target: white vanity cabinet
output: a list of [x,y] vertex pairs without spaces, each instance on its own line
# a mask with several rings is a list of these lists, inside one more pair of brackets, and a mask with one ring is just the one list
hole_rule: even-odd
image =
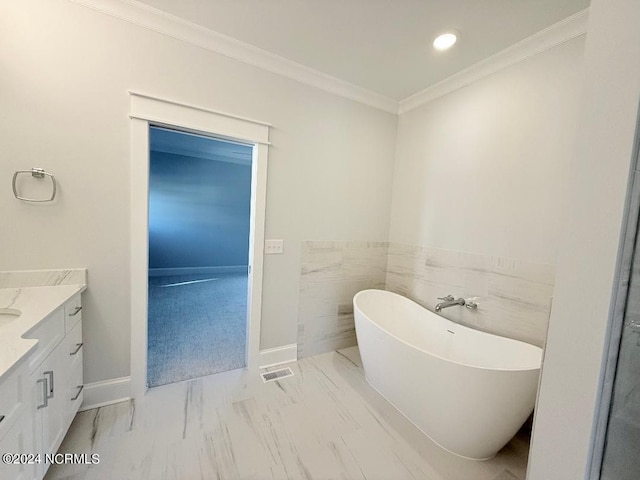
[[80,300],[80,294],[77,294],[32,331],[29,337],[39,339],[38,348],[31,356],[29,362],[33,402],[31,412],[34,417],[33,427],[34,447],[32,451],[41,455],[42,462],[35,466],[34,479],[42,479],[49,465],[44,461],[45,455],[56,453],[82,401],[82,318]]

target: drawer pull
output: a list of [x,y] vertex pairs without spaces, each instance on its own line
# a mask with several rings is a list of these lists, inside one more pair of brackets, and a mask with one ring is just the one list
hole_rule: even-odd
[[78,388],[78,391],[75,397],[71,398],[71,401],[74,401],[78,399],[82,391],[83,391],[84,385],[82,385],[75,388]]
[[76,315],[82,310],[82,306],[78,306],[77,308],[76,306],[74,312],[67,315],[71,317]]
[[5,419],[5,415],[0,415],[0,423]]
[[36,380],[36,383],[42,383],[43,387],[43,404],[37,406],[37,409],[41,409],[46,407],[48,406],[48,402],[47,389],[48,391],[47,384],[47,380],[44,378]]
[[50,377],[50,383],[47,395],[46,396],[47,399],[54,398],[54,372],[52,371],[46,371],[45,370],[44,375],[49,375]]
[[76,349],[71,353],[69,354],[72,356],[77,354],[82,347],[83,345],[83,343],[78,343],[80,344],[76,344]]

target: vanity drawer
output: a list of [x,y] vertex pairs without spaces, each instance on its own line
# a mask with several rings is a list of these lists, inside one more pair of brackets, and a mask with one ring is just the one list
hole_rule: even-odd
[[64,341],[65,360],[64,361],[65,376],[70,374],[78,365],[82,366],[83,352],[82,327],[82,323],[80,322],[73,327],[72,331],[68,333]]
[[4,380],[0,384],[0,438],[1,440],[18,417],[19,418],[26,406],[28,371],[27,367],[23,364],[13,372]]
[[65,423],[68,427],[73,420],[82,403],[84,391],[82,362],[80,360],[80,363],[74,366],[67,382],[67,390],[64,400],[66,404],[65,409]]
[[78,322],[82,319],[82,314],[81,295],[79,292],[66,302],[64,307],[65,313],[65,332],[69,333]]

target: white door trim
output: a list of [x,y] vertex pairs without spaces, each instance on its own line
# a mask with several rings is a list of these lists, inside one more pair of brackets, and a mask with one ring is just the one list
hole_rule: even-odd
[[148,216],[149,162],[149,124],[167,125],[251,144],[253,148],[249,258],[250,269],[248,287],[247,369],[257,371],[259,364],[259,351],[264,245],[264,234],[269,133],[269,124],[143,94],[130,92],[131,98],[131,226],[130,272],[131,294],[131,393],[133,398],[142,399],[147,389],[147,334]]

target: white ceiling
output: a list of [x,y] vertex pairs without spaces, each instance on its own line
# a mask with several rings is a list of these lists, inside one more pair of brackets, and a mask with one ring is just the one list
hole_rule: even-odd
[[[591,0],[179,0],[137,0],[145,4],[367,89],[397,100],[403,99],[559,21],[588,7]],[[461,40],[448,52],[435,52],[431,46],[432,40],[440,30],[454,28],[461,32]]]

